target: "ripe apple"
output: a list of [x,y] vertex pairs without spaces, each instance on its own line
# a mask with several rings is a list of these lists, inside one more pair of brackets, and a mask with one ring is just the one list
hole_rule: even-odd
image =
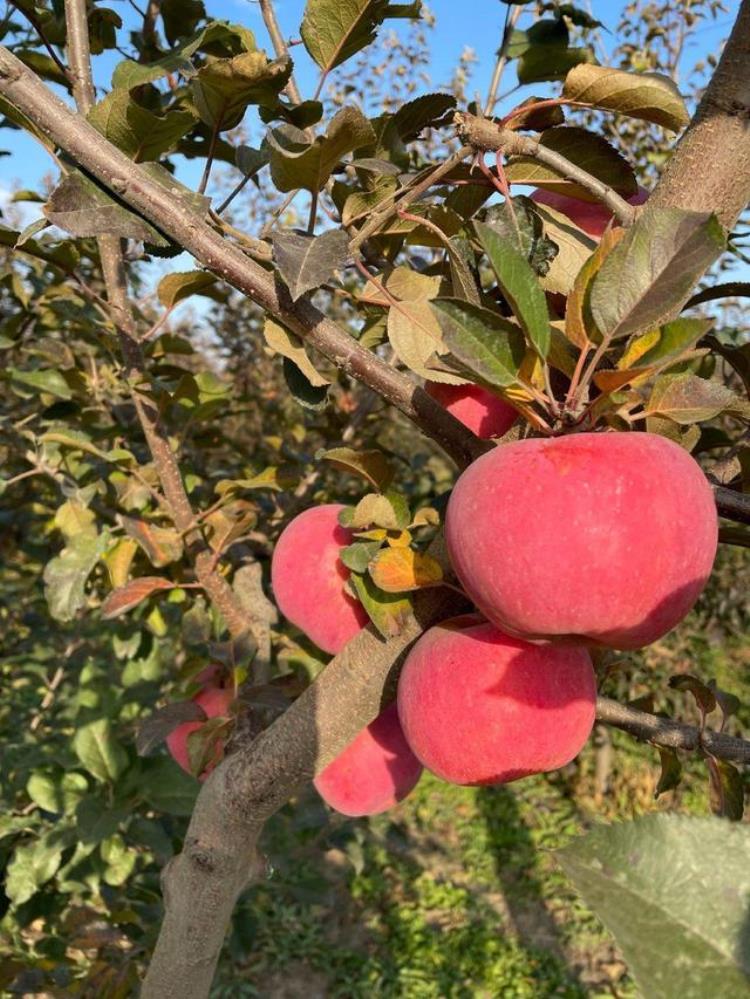
[[[228,714],[234,698],[233,690],[211,685],[203,688],[192,700],[204,710],[208,719],[224,716]],[[166,741],[169,752],[181,768],[187,772],[191,772],[189,761],[188,744],[188,736],[202,726],[205,722],[197,721],[190,721],[177,726],[168,736]],[[222,749],[217,744],[215,758],[206,768],[199,779],[203,781],[222,758]]]
[[711,488],[690,453],[668,439],[648,433],[578,433],[553,439],[528,439],[501,446],[480,457],[460,476],[449,502],[446,517],[446,542],[453,568],[476,606],[503,631],[526,639],[587,641],[619,649],[636,649],[652,643],[676,626],[689,612],[709,577],[717,548],[717,516]]
[[[606,206],[599,202],[587,202],[577,198],[551,191],[536,189],[531,195],[531,199],[538,204],[551,207],[569,217],[577,226],[590,235],[598,239],[602,236],[613,217],[612,213]],[[639,187],[638,192],[626,199],[628,203],[635,206],[644,204],[650,193],[644,189]]]
[[353,542],[352,532],[338,524],[338,516],[343,507],[339,504],[327,504],[308,509],[293,519],[279,537],[272,557],[271,574],[273,591],[280,610],[289,621],[301,629],[319,648],[330,654],[337,654],[370,620],[361,604],[346,592],[344,587],[350,572],[340,560],[340,550]]
[[583,647],[533,645],[508,636],[486,621],[469,616],[442,623],[426,631],[410,651],[399,681],[397,702],[400,720],[408,743],[424,766],[443,779],[458,784],[489,784],[504,783],[564,766],[578,754],[588,738],[595,720],[596,682],[590,655]]
[[427,381],[425,385],[426,392],[456,418],[481,438],[489,439],[503,436],[514,423],[518,415],[517,411],[508,403],[496,395],[481,387],[473,384],[451,385]]
[[417,784],[422,772],[422,767],[405,740],[398,718],[395,702],[388,707],[350,743],[348,747],[316,777],[314,785],[324,801],[337,811],[351,817],[377,814],[390,808],[405,798]]

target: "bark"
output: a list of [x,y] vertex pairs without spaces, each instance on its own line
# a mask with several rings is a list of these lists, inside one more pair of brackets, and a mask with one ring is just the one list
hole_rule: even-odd
[[678,146],[648,203],[648,207],[675,207],[699,212],[714,211],[726,230],[732,229],[740,214],[750,202],[750,0],[743,0],[733,29],[716,70],[696,113]]

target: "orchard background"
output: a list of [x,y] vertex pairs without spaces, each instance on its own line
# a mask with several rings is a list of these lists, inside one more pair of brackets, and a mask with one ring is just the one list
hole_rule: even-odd
[[[740,996],[750,974],[750,836],[743,818],[750,710],[747,580],[750,512],[746,212],[750,195],[750,2],[602,4],[467,2],[461,12],[499,50],[487,66],[465,51],[450,72],[430,80],[431,52],[462,30],[453,5],[344,0],[229,5],[195,0],[151,0],[146,4],[11,0],[1,25],[0,96],[9,198],[2,219],[0,462],[0,649],[2,676],[0,989],[9,995],[143,996]],[[691,452],[706,473],[721,519],[716,567],[696,607],[673,632],[640,652],[596,652],[599,720],[583,753],[559,771],[496,787],[456,787],[428,775],[400,806],[375,818],[346,819],[325,807],[310,783],[392,699],[401,655],[426,627],[464,608],[439,547],[447,500],[458,472],[490,447],[418,387],[445,377],[478,383],[513,405],[519,417],[503,441],[589,429],[661,433]],[[347,559],[372,623],[330,661],[274,606],[269,563],[280,532],[302,511],[331,501],[352,507],[370,536]],[[189,702],[214,663],[233,704],[188,741],[194,773],[223,751],[226,758],[203,784],[180,769],[162,745],[176,725],[203,717]],[[623,223],[601,242],[531,190],[577,195]],[[603,330],[603,304],[627,284],[638,301]],[[629,204],[639,185],[652,193],[642,211]],[[508,118],[523,100],[541,106]]]

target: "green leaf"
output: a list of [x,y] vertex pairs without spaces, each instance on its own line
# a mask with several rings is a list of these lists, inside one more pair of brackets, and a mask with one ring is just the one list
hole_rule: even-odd
[[88,782],[83,775],[73,771],[51,773],[37,770],[32,773],[26,785],[27,792],[32,801],[45,811],[57,814],[68,814],[74,812],[77,805],[88,791]]
[[319,456],[324,460],[328,461],[350,473],[361,476],[376,489],[382,492],[388,489],[393,479],[395,472],[394,468],[382,452],[376,449],[359,451],[344,446],[326,451]]
[[[578,127],[565,126],[546,129],[539,139],[540,146],[558,153],[573,163],[626,197],[637,193],[638,187],[633,169],[624,157],[600,135]],[[588,201],[597,201],[588,190],[562,176],[546,165],[531,157],[512,157],[506,167],[506,176],[509,182],[532,185]]]
[[160,758],[146,761],[139,782],[139,791],[149,806],[168,815],[183,816],[191,816],[199,788],[195,780],[175,765],[171,759]]
[[308,0],[301,28],[301,37],[310,56],[324,72],[328,72],[367,46],[374,40],[377,29],[387,15],[388,0]]
[[158,246],[167,246],[167,242],[156,229],[119,203],[95,183],[77,171],[67,174],[52,192],[43,210],[48,220],[76,237],[87,237],[107,235],[146,241]]
[[17,846],[5,872],[5,894],[15,906],[19,906],[32,898],[39,888],[52,879],[59,868],[62,859],[63,845],[59,838],[44,837],[26,845]]
[[195,72],[190,59],[198,51],[212,45],[223,43],[237,50],[255,51],[255,46],[253,34],[241,26],[212,20],[206,26],[165,56],[150,63],[142,63],[131,60],[125,60],[116,66],[112,79],[112,88],[130,90],[171,74],[180,73],[190,76]]
[[537,82],[563,79],[574,66],[595,62],[594,52],[588,47],[571,48],[558,45],[533,45],[519,59],[517,70],[519,83],[525,85]]
[[374,526],[388,530],[402,530],[408,523],[410,518],[408,508],[404,511],[403,505],[396,500],[394,504],[388,496],[379,494],[367,494],[359,501],[347,526],[355,530]]
[[723,230],[715,216],[672,208],[648,209],[607,258],[594,280],[591,289],[591,311],[595,322],[602,335],[609,338],[618,338],[656,326],[684,301],[692,287],[725,246]]
[[442,330],[444,339],[452,355],[460,364],[488,386],[504,387],[517,383],[519,370],[525,356],[525,342],[522,330],[494,312],[473,304],[454,299],[439,299],[432,303]]
[[128,763],[128,755],[113,733],[111,721],[106,718],[100,718],[77,729],[73,737],[72,746],[77,757],[85,769],[96,779],[103,782],[113,782],[126,770]]
[[272,104],[288,82],[292,69],[292,63],[288,56],[270,61],[262,51],[246,52],[229,59],[210,59],[191,81],[191,90],[194,102],[202,121],[216,131],[225,131],[236,127],[240,124],[249,104]]
[[663,999],[734,999],[746,993],[750,966],[750,937],[747,933],[747,906],[750,895],[750,828],[715,819],[701,819],[662,814],[612,826],[600,826],[556,854],[563,868],[587,902],[613,934],[643,995]]
[[674,375],[665,375],[655,381],[646,409],[646,415],[658,415],[667,417],[679,424],[686,425],[712,419],[723,412],[735,409],[741,409],[741,402],[729,388],[721,383],[705,379],[690,373],[683,373]]
[[101,857],[105,865],[103,879],[106,884],[115,887],[123,885],[129,878],[135,866],[137,853],[134,848],[126,846],[122,836],[118,833],[109,838],[102,841],[99,848]]
[[379,633],[386,639],[397,636],[404,628],[412,613],[412,608],[409,599],[399,594],[388,594],[378,588],[369,575],[360,575],[352,573],[350,580],[358,598],[362,604],[372,623]]
[[432,93],[422,95],[402,105],[393,115],[392,123],[402,141],[407,142],[415,140],[425,128],[441,124],[446,115],[456,108],[456,100],[453,95],[444,93]]
[[306,292],[319,287],[330,279],[335,271],[343,267],[348,256],[349,238],[344,229],[331,229],[317,237],[293,231],[275,231],[272,237],[274,257],[280,273],[290,292],[293,302]]
[[137,162],[156,160],[173,149],[182,137],[194,127],[196,119],[190,111],[174,110],[168,111],[163,115],[158,115],[138,104],[127,90],[117,89],[108,94],[104,100],[94,106],[88,114],[88,121],[112,143]]
[[213,299],[213,292],[218,280],[216,276],[206,271],[200,270],[174,273],[165,276],[159,283],[157,293],[160,303],[166,308],[171,309],[179,303],[193,295],[201,294]]
[[380,549],[381,545],[381,541],[357,541],[350,545],[341,549],[340,556],[342,563],[353,572],[361,574],[366,572],[371,561]]
[[89,576],[106,549],[108,542],[107,536],[103,534],[99,536],[83,533],[73,538],[57,557],[53,558],[46,566],[43,575],[45,586],[45,594],[51,615],[56,621],[65,622],[73,620],[86,601],[85,584]]
[[570,71],[565,80],[563,97],[592,104],[596,107],[658,124],[674,131],[679,131],[689,123],[690,115],[675,83],[669,77],[656,73],[630,73],[623,70],[594,65],[580,65]]
[[70,400],[73,396],[73,391],[61,372],[55,369],[49,369],[33,371],[24,371],[11,367],[8,372],[13,382],[20,385],[28,386],[39,392],[47,393],[59,399]]
[[324,136],[318,136],[311,142],[306,133],[290,125],[282,125],[269,130],[266,141],[270,150],[270,163],[272,179],[279,191],[286,192],[300,188],[313,192],[319,191],[327,182],[333,170],[347,153],[375,141],[375,134],[369,122],[358,108],[349,106],[341,109],[330,122]]

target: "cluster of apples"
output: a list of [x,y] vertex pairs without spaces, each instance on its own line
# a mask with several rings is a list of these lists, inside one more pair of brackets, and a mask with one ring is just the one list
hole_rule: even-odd
[[[380,813],[404,798],[416,785],[423,767],[456,784],[497,784],[565,766],[582,750],[595,721],[596,681],[589,646],[633,650],[656,641],[682,620],[698,597],[710,573],[717,546],[717,517],[710,487],[695,460],[673,441],[648,433],[595,432],[509,443],[480,457],[458,479],[447,508],[445,532],[451,566],[479,613],[446,621],[426,631],[411,649],[400,676],[396,704],[385,709],[316,779],[315,786],[325,801],[339,812],[351,816]],[[278,540],[272,562],[272,586],[281,612],[326,652],[336,654],[368,621],[363,609],[344,587],[349,573],[338,555],[355,537],[339,523],[340,505],[328,504],[307,510],[291,521]],[[466,397],[476,404],[476,389],[467,385]]]

